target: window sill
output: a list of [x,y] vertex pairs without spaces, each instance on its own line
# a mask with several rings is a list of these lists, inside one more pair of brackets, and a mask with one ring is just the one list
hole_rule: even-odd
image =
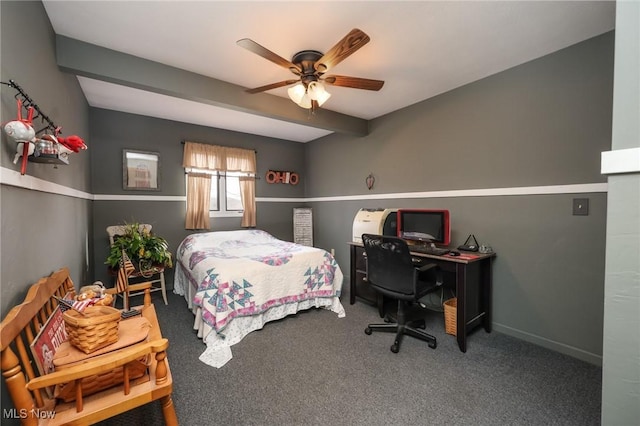
[[209,213],[210,218],[231,217],[236,217],[240,218],[244,215],[242,211],[226,211],[222,212],[214,211],[210,211],[210,215]]

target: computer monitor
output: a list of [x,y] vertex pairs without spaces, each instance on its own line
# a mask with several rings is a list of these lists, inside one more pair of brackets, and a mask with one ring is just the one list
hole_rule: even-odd
[[397,212],[397,235],[401,238],[410,241],[416,241],[429,243],[433,243],[446,246],[450,244],[450,215],[448,210],[416,209],[399,209]]

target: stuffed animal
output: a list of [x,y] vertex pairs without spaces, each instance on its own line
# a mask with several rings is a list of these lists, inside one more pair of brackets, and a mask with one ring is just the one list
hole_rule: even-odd
[[4,125],[4,130],[8,137],[16,143],[17,143],[16,152],[13,163],[16,164],[18,160],[25,152],[25,142],[28,146],[26,151],[28,155],[32,155],[34,151],[35,131],[31,125],[31,123],[24,120],[23,121],[20,116],[18,120],[10,121]]
[[32,126],[32,122],[34,113],[34,108],[31,106],[27,109],[28,115],[26,119],[22,119],[22,101],[17,98],[17,119],[6,123],[3,127],[5,132],[10,139],[17,143],[16,150],[16,155],[13,162],[16,164],[21,155],[23,158],[21,170],[21,174],[24,174],[26,170],[26,157],[33,154],[35,146],[35,131]]
[[87,148],[86,144],[85,144],[83,139],[76,135],[72,135],[65,138],[61,137],[57,138],[58,142],[64,146],[68,151],[77,153],[81,150],[86,150]]
[[77,301],[92,300],[93,305],[104,306],[112,306],[113,302],[113,296],[107,292],[102,282],[97,281],[90,285],[81,287],[78,294],[75,299]]
[[[21,142],[17,144],[16,153],[14,157],[13,164],[17,164],[18,161],[21,156],[25,156],[25,158],[31,155],[33,155],[35,147],[35,144],[31,142]],[[25,151],[25,144],[27,145]]]
[[17,143],[30,142],[35,139],[35,131],[31,125],[32,124],[19,120],[10,121],[4,125],[4,130],[8,137]]

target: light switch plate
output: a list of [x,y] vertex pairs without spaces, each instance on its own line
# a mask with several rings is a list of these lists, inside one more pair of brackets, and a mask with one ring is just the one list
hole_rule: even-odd
[[588,215],[589,213],[589,199],[587,198],[576,198],[574,199],[573,200],[573,215]]

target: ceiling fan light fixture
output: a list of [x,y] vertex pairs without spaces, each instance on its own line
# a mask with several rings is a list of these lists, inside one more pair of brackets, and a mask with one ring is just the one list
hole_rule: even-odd
[[300,104],[303,98],[306,93],[306,89],[302,83],[299,83],[292,87],[287,90],[289,96],[292,101],[297,104]]
[[301,107],[307,109],[311,109],[312,107],[312,100],[308,94],[309,93],[305,93],[302,98],[300,102],[297,104]]
[[319,82],[311,82],[308,87],[307,92],[311,100],[317,101],[318,105],[321,106],[331,97],[330,93],[326,91],[323,84]]
[[287,92],[291,100],[298,105],[303,108],[309,109],[312,108],[312,101],[316,101],[320,107],[331,96],[324,88],[323,84],[316,82],[310,82],[306,88],[304,84],[300,83],[288,89]]

